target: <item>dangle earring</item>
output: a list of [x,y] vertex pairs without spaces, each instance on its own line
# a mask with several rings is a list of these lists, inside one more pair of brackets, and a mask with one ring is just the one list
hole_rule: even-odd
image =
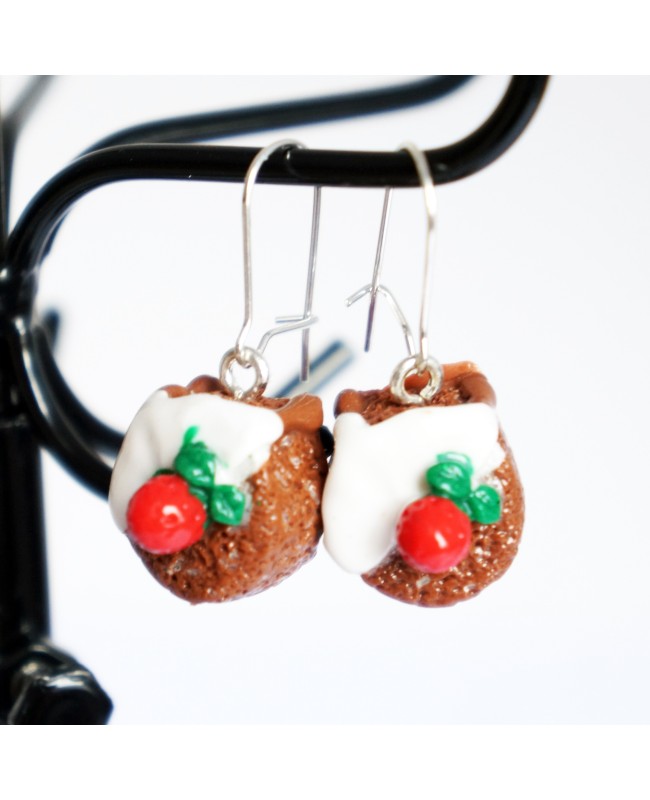
[[429,353],[427,330],[432,248],[436,224],[436,203],[433,182],[425,155],[410,143],[401,147],[411,155],[424,191],[427,221],[425,263],[420,314],[419,348],[416,353],[410,328],[392,293],[379,282],[391,190],[386,190],[373,281],[348,299],[348,304],[371,295],[365,348],[369,347],[377,295],[385,297],[403,329],[409,355],[397,365],[387,388],[369,391],[344,390],[336,400],[335,446],[323,498],[324,545],[337,563],[383,593],[401,601],[427,607],[447,606],[474,596],[504,573],[516,555],[523,524],[523,494],[515,464],[496,417],[494,392],[484,375],[469,361],[441,366]]
[[[285,139],[261,150],[252,161],[244,181],[243,206],[245,315],[235,346],[222,357],[219,378],[199,376],[186,387],[168,386],[154,393],[139,411],[128,430],[114,466],[109,494],[110,512],[156,580],[190,603],[227,601],[259,592],[281,582],[314,555],[321,531],[320,501],[328,462],[319,433],[324,419],[320,399],[306,394],[289,399],[263,397],[268,378],[268,366],[263,353],[272,336],[296,329],[306,331],[317,319],[311,314],[321,189],[315,190],[308,280],[304,315],[289,318],[265,333],[256,349],[244,344],[253,319],[250,198],[255,180],[265,160],[278,150],[303,146]],[[236,366],[254,373],[252,385],[245,389],[233,374]],[[307,345],[303,339],[303,366],[308,363]]]

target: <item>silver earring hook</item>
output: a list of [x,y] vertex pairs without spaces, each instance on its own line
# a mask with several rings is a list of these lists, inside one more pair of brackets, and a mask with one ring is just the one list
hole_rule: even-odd
[[[310,319],[309,326],[318,320],[312,315],[319,233],[321,209],[321,191],[322,187],[317,185],[314,189],[308,273],[303,315],[299,316],[286,316],[276,318],[276,322],[284,324],[291,323],[305,323]],[[301,352],[301,359],[300,380],[305,383],[309,378],[310,370],[309,347],[310,330],[307,324],[303,324]]]
[[[399,149],[407,151],[413,160],[424,194],[426,218],[425,259],[422,287],[419,326],[419,352],[415,355],[411,355],[398,364],[391,377],[390,386],[393,396],[403,404],[422,405],[436,394],[442,384],[443,372],[440,363],[429,354],[428,329],[429,307],[433,253],[435,242],[437,211],[437,204],[434,184],[428,162],[423,152],[412,143],[406,142]],[[411,392],[406,389],[406,380],[413,375],[421,375],[428,374],[427,382],[419,391]]]
[[[299,329],[305,329],[318,321],[311,313],[315,267],[315,259],[316,249],[313,241],[318,235],[320,212],[320,187],[315,188],[314,213],[315,221],[312,222],[312,244],[304,316],[275,320],[280,324],[264,333],[256,349],[245,345],[245,340],[251,328],[253,316],[251,214],[252,191],[261,168],[265,161],[273,154],[283,148],[304,148],[303,144],[294,140],[285,139],[274,143],[260,150],[253,159],[246,173],[242,198],[243,247],[244,263],[244,320],[234,347],[224,354],[220,367],[220,380],[232,393],[236,399],[246,399],[259,397],[263,392],[268,382],[269,368],[263,353],[270,339],[277,334]],[[235,363],[245,369],[253,368],[255,373],[254,383],[250,388],[244,389],[237,384],[232,371]],[[308,363],[308,352],[306,358]]]
[[[321,186],[315,186],[312,213],[312,221],[308,275],[304,309],[304,315],[306,319],[311,317],[315,284],[315,276],[318,247],[318,238],[320,222],[321,196]],[[301,370],[301,379],[304,383],[309,377],[309,344],[310,332],[309,328],[305,328],[302,333]]]
[[[402,403],[420,405],[431,399],[439,389],[443,378],[442,368],[438,361],[429,355],[428,328],[429,304],[433,253],[435,241],[437,205],[433,180],[426,157],[413,143],[404,143],[399,149],[408,152],[413,161],[424,193],[426,218],[425,260],[422,287],[419,327],[419,351],[414,353],[413,338],[403,313],[391,292],[379,283],[390,200],[390,188],[386,189],[372,283],[348,298],[349,305],[367,294],[371,296],[366,335],[366,351],[369,347],[374,317],[374,308],[377,294],[381,293],[387,298],[402,327],[409,353],[408,357],[398,364],[391,377],[390,386],[393,396]],[[405,383],[409,375],[426,373],[429,377],[424,387],[415,393],[406,390]]]
[[[369,309],[367,323],[365,344],[364,347],[365,352],[369,352],[374,318],[377,295],[380,287],[379,280],[383,261],[387,224],[389,214],[392,195],[392,186],[385,190],[378,242],[372,279]],[[398,316],[405,320],[401,310],[394,300],[394,297],[390,294],[393,304],[394,310],[398,312]],[[409,349],[409,353],[412,353],[412,349]]]
[[414,162],[424,194],[426,215],[425,261],[422,288],[420,315],[420,344],[419,357],[423,362],[428,358],[428,328],[429,306],[433,252],[435,244],[437,209],[437,202],[433,180],[428,162],[423,152],[412,143],[406,142],[398,149],[407,151],[411,156]]
[[392,186],[385,189],[380,228],[372,279],[371,283],[363,287],[345,300],[348,307],[369,294],[370,300],[367,322],[364,352],[369,352],[374,321],[377,294],[380,294],[386,298],[392,311],[400,324],[405,340],[408,354],[413,355],[415,349],[413,337],[410,327],[402,310],[392,292],[380,283],[380,277],[383,264],[383,257],[385,246],[387,226],[392,195]]

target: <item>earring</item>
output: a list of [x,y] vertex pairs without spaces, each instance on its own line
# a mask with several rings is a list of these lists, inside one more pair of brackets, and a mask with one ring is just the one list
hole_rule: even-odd
[[427,217],[425,265],[421,302],[419,348],[416,353],[410,328],[392,293],[379,282],[391,190],[386,189],[373,281],[348,299],[348,305],[370,294],[366,344],[369,349],[376,297],[384,296],[402,327],[409,355],[395,367],[389,387],[372,391],[345,391],[336,399],[333,453],[323,499],[324,545],[337,563],[383,593],[401,601],[427,607],[446,606],[474,596],[504,573],[516,555],[523,524],[523,493],[516,467],[496,416],[494,391],[471,361],[442,366],[429,354],[427,327],[432,245],[436,219],[436,203],[433,182],[425,155],[410,143],[401,147],[412,156],[424,192]]
[[[127,433],[113,469],[108,501],[114,518],[154,577],[175,594],[191,603],[229,601],[267,589],[287,577],[313,556],[322,530],[320,502],[328,462],[320,436],[323,421],[322,404],[316,396],[302,395],[289,399],[263,397],[269,371],[263,352],[274,335],[299,328],[305,332],[318,320],[311,314],[320,205],[320,187],[315,188],[308,282],[303,316],[287,318],[264,335],[256,349],[244,343],[252,323],[251,194],[259,170],[268,157],[278,150],[303,146],[285,139],[260,151],[251,163],[244,182],[243,209],[245,316],[235,346],[222,357],[219,378],[200,376],[185,387],[170,385],[154,393],[136,415]],[[255,375],[251,386],[244,388],[233,373],[237,366]],[[303,375],[309,364],[306,337],[303,341]]]

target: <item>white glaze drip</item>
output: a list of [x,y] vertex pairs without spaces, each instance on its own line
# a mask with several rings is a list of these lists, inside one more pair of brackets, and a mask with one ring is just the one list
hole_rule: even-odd
[[344,413],[339,416],[334,427],[335,449],[324,491],[322,506],[325,547],[337,563],[346,571],[361,574],[377,566],[394,546],[397,520],[405,506],[429,492],[425,476],[427,469],[435,463],[437,455],[444,452],[458,452],[468,455],[474,467],[473,488],[483,481],[503,462],[505,455],[498,442],[499,427],[495,409],[482,402],[453,406],[433,406],[411,409],[371,426],[358,413]]
[[206,393],[199,393],[170,398],[163,389],[154,393],[140,409],[128,430],[114,466],[109,493],[109,504],[114,520],[121,530],[126,530],[126,510],[132,496],[158,469],[170,468],[182,444],[185,431],[192,426],[199,426],[196,440],[204,442],[219,457],[214,483],[240,486],[268,460],[272,444],[283,435],[283,422],[275,411]]

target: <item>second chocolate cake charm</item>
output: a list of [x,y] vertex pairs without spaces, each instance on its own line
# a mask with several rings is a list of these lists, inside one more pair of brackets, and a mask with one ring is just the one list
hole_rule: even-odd
[[[422,606],[446,606],[474,596],[504,573],[516,555],[523,524],[523,493],[512,455],[499,428],[492,388],[472,363],[445,365],[443,382],[433,398],[424,406],[410,407],[397,400],[389,388],[365,392],[345,391],[337,398],[334,451],[323,499],[324,543],[330,554],[345,570],[360,574],[365,582],[393,598]],[[407,389],[417,391],[427,380],[407,379]]]
[[391,190],[386,193],[373,281],[350,298],[351,303],[370,293],[371,299],[366,345],[368,350],[376,296],[381,293],[392,305],[406,338],[409,356],[396,367],[389,387],[374,391],[345,391],[337,398],[334,453],[323,498],[324,543],[329,553],[343,569],[360,575],[367,584],[398,600],[426,607],[447,606],[474,596],[504,573],[516,554],[523,526],[523,494],[517,471],[496,416],[494,391],[472,362],[442,366],[429,355],[426,329],[430,268],[430,242],[435,223],[435,197],[426,157],[412,145],[404,145],[414,160],[425,194],[428,230],[420,323],[420,349],[415,355],[411,330],[391,292],[378,281]]

